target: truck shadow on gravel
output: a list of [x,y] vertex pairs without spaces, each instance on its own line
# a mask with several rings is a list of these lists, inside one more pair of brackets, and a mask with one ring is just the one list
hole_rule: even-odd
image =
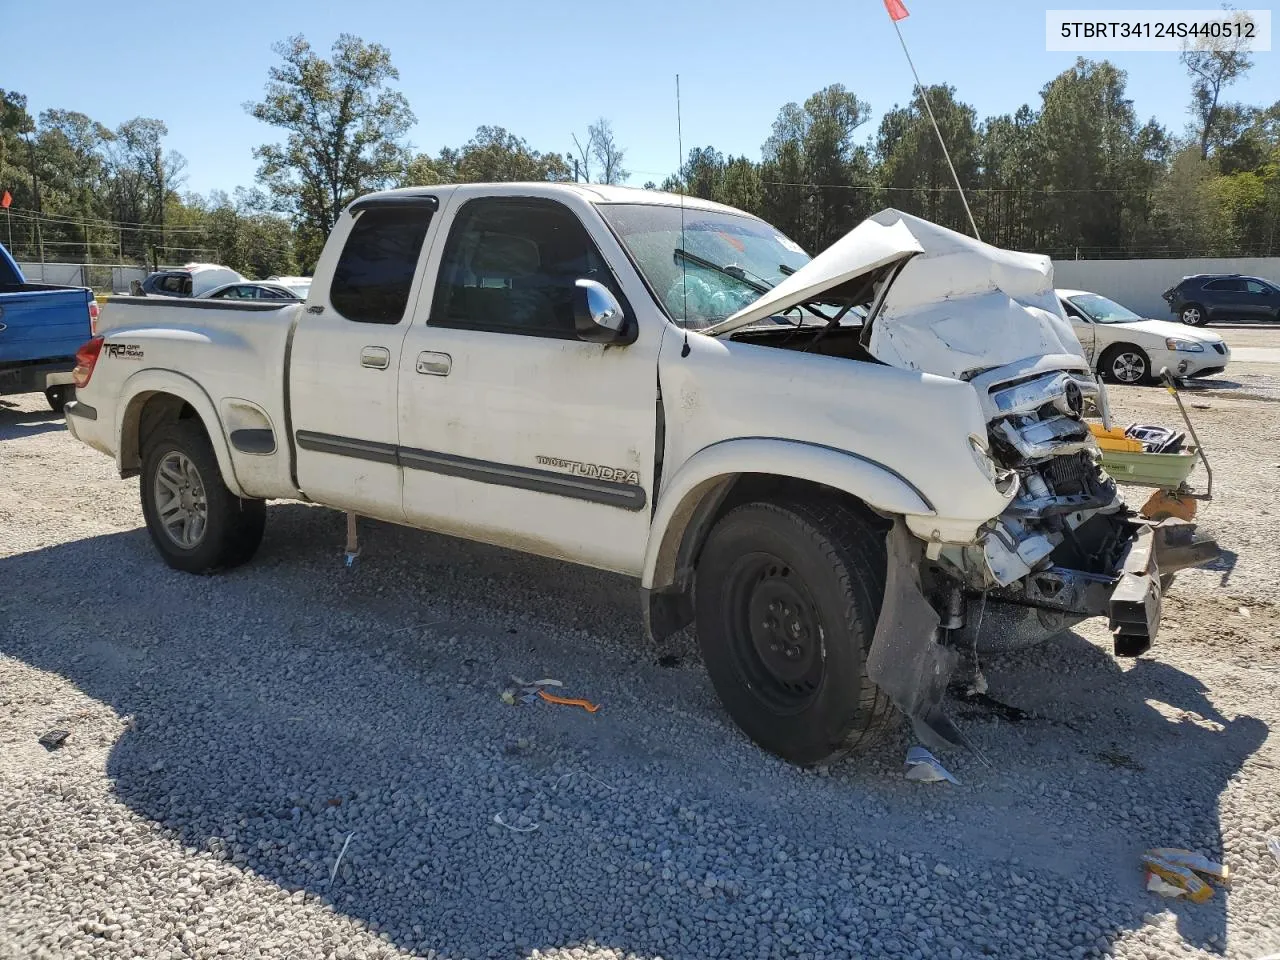
[[64,430],[66,425],[62,415],[49,410],[29,411],[20,409],[15,405],[0,399],[0,441],[28,438],[39,434]]
[[[596,944],[643,956],[858,955],[1095,955],[1143,924],[1143,915],[1172,908],[1187,943],[1218,953],[1226,945],[1226,891],[1197,907],[1145,894],[1137,857],[1146,846],[1183,846],[1220,856],[1219,795],[1269,732],[1261,720],[1217,714],[1198,680],[1153,658],[1125,667],[1078,634],[988,663],[993,695],[1030,713],[1018,724],[989,711],[956,711],[991,768],[960,752],[942,757],[961,787],[901,780],[906,731],[861,759],[818,771],[798,771],[752,748],[720,712],[695,654],[686,645],[675,668],[663,668],[642,639],[634,584],[624,578],[362,520],[364,555],[350,572],[341,566],[342,516],[289,503],[270,507],[267,539],[252,565],[210,579],[165,569],[141,529],[77,541],[0,560],[0,653],[66,677],[124,719],[106,769],[119,800],[184,845],[331,905],[401,948],[451,957],[521,957],[536,949]],[[513,676],[562,679],[564,694],[600,703],[599,713],[541,703],[509,707],[498,696]],[[56,584],[60,602],[53,603],[21,584]]]

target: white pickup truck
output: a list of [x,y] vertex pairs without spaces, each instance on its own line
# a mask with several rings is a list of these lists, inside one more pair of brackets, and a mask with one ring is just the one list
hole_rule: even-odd
[[1090,616],[1109,615],[1118,655],[1147,650],[1160,618],[1161,576],[1217,555],[1212,541],[1192,542],[1190,525],[1145,523],[1126,507],[1100,465],[1081,411],[1105,401],[1056,298],[1047,258],[1003,251],[890,209],[869,219],[815,259],[765,221],[724,206],[660,193],[597,186],[538,183],[443,186],[368,194],[349,205],[327,241],[305,304],[113,297],[104,307],[97,337],[81,348],[67,423],[75,437],[114,458],[122,477],[140,475],[142,509],[153,541],[168,565],[197,573],[247,562],[263,537],[267,499],[293,499],[630,575],[640,580],[645,625],[657,641],[693,623],[713,685],[731,716],[758,744],[798,764],[822,763],[868,741],[899,708],[932,745],[965,742],[943,708],[948,681],[975,679],[979,649],[1045,639]]

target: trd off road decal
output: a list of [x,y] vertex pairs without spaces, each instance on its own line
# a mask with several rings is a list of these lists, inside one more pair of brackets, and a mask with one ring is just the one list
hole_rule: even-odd
[[114,359],[131,359],[140,360],[144,358],[144,351],[140,345],[123,343],[119,344],[105,343],[102,348],[103,354]]
[[541,455],[535,455],[538,464],[561,470],[573,475],[636,485],[640,485],[640,476],[638,471],[579,462]]

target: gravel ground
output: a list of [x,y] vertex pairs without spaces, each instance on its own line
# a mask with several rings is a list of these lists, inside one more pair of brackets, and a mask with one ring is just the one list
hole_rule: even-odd
[[[992,694],[1033,714],[1021,724],[984,711],[957,715],[993,766],[958,752],[943,758],[962,786],[903,781],[906,728],[866,759],[806,773],[761,754],[726,721],[687,638],[660,652],[642,642],[634,584],[621,578],[375,523],[364,523],[364,555],[353,572],[340,564],[341,515],[296,503],[271,506],[266,542],[253,565],[210,579],[167,571],[142,531],[136,483],[114,479],[110,462],[75,442],[33,396],[0,401],[0,957],[687,957],[1256,957],[1280,949],[1280,867],[1264,849],[1267,836],[1279,836],[1280,586],[1274,567],[1280,523],[1280,367],[1239,364],[1189,397],[1215,460],[1219,497],[1201,513],[1228,551],[1213,568],[1180,575],[1155,650],[1137,661],[1116,661],[1098,621],[1056,643],[989,662]],[[1182,845],[1227,861],[1235,881],[1199,906],[1144,892],[1137,856],[1152,845]],[[555,677],[603,709],[505,705],[498,696],[510,676]],[[1118,420],[1175,423],[1171,398],[1157,389],[1112,389]],[[36,740],[56,726],[71,731],[64,747],[48,753]]]

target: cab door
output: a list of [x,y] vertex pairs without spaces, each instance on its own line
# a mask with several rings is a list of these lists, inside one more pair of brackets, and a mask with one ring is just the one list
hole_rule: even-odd
[[[551,197],[471,196],[462,188],[450,201],[448,237],[428,271],[438,276],[433,289],[426,291],[406,340],[400,368],[400,450],[407,521],[418,526],[624,573],[637,573],[642,569],[654,489],[658,350],[666,323],[650,312],[637,316],[603,250],[618,264],[626,263],[616,241],[584,201],[578,211]],[[575,330],[572,297],[578,279],[593,280],[608,287],[638,330],[634,343],[608,344],[581,341]]]
[[425,195],[379,195],[354,203],[344,216],[353,218],[340,251],[328,244],[315,273],[317,277],[332,277],[330,284],[313,283],[294,335],[287,370],[290,409],[298,486],[310,498],[328,505],[391,521],[403,521],[398,456],[398,374],[402,349],[438,199]]

